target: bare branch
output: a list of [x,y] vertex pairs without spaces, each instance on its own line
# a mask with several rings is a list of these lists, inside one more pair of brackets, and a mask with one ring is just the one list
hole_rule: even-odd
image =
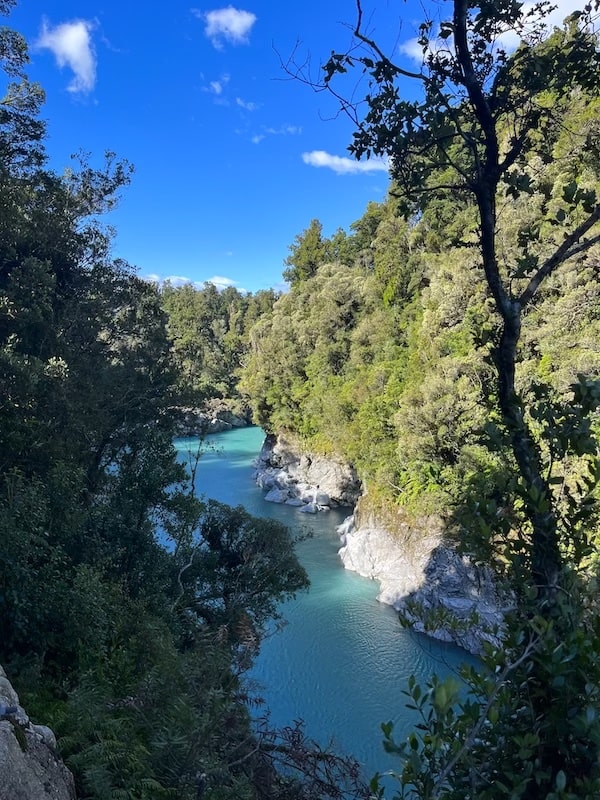
[[400,67],[391,61],[383,52],[374,40],[367,36],[362,30],[362,24],[363,12],[361,0],[356,0],[357,14],[357,20],[354,32],[354,36],[376,54],[382,63],[397,75],[424,82],[426,81],[426,76],[421,73],[416,73]]
[[580,242],[581,238],[600,220],[600,203],[594,209],[588,217],[572,233],[565,237],[564,241],[536,272],[523,292],[517,300],[524,309],[534,296],[543,280],[553,273],[555,269],[568,259],[587,250],[600,241],[600,234],[591,239]]

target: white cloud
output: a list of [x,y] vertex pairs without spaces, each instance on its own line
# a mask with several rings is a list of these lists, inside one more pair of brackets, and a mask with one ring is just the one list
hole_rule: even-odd
[[242,98],[236,97],[236,104],[245,110],[250,111],[254,111],[259,108],[259,104],[249,101],[244,101]]
[[[168,282],[172,286],[176,288],[189,284],[198,289],[204,288],[206,284],[212,284],[220,291],[230,287],[235,287],[240,292],[244,293],[248,290],[238,286],[238,282],[227,277],[216,275],[203,281],[195,280],[186,276],[175,275],[163,276],[154,273],[143,276],[143,280],[160,285]],[[229,252],[225,255],[230,256],[234,254]]]
[[299,135],[302,131],[302,127],[285,124],[278,128],[267,128],[266,133],[273,135]]
[[236,287],[237,282],[229,278],[222,276],[216,275],[212,277],[207,279],[204,283],[209,283],[214,285],[217,289],[222,290],[229,287]]
[[399,47],[399,52],[408,57],[412,60],[421,63],[423,55],[422,46],[420,45],[417,36],[403,43]]
[[341,157],[329,154],[324,151],[313,151],[302,154],[302,159],[305,164],[316,167],[324,167],[332,170],[338,174],[348,174],[367,173],[379,171],[388,171],[389,167],[387,161],[375,158],[365,161],[358,161],[345,157]]
[[153,274],[153,282],[159,283],[164,283],[168,282],[175,287],[179,287],[186,284],[192,284],[196,283],[190,278],[185,276],[172,275],[162,278]]
[[205,21],[205,33],[216,49],[222,49],[224,40],[235,45],[248,43],[250,31],[257,19],[256,15],[250,12],[234,8],[232,5],[221,9],[216,9],[205,13],[197,10],[192,11],[195,15]]
[[[546,33],[550,33],[555,27],[562,27],[564,20],[576,10],[581,10],[584,4],[579,0],[554,0],[553,9],[544,20],[544,25]],[[513,31],[508,31],[500,37],[502,46],[509,50],[513,50],[518,47],[520,40],[519,36]],[[525,15],[529,13],[534,9],[536,4],[533,2],[524,2],[522,8],[522,14]],[[526,31],[530,25],[526,23]]]
[[[581,10],[584,4],[581,0],[554,0],[553,5],[554,7],[546,19],[546,24],[551,28],[555,26],[561,27],[565,18],[577,10]],[[526,1],[523,5],[522,12],[526,13],[534,9],[535,3]]]
[[208,85],[203,87],[203,91],[208,92],[217,96],[221,96],[230,80],[230,75],[225,72],[218,80],[214,80],[210,81]]
[[223,91],[224,85],[224,81],[211,81],[209,85],[211,92],[217,95],[221,95]]
[[302,127],[286,124],[277,128],[269,127],[263,128],[261,133],[254,134],[251,139],[252,143],[257,144],[261,142],[268,135],[300,135],[302,132]]
[[73,71],[74,77],[67,89],[74,93],[83,93],[91,91],[94,87],[96,78],[96,57],[93,47],[90,34],[94,27],[92,22],[85,20],[76,20],[58,25],[52,29],[44,19],[41,33],[34,47],[50,50],[54,55],[57,63],[60,68],[67,66]]

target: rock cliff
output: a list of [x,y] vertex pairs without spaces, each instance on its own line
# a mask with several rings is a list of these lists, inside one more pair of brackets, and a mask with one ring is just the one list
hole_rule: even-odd
[[400,509],[377,515],[363,511],[361,500],[353,516],[349,517],[339,529],[342,546],[339,552],[345,567],[381,583],[378,599],[400,611],[414,629],[445,641],[453,641],[472,653],[480,653],[484,640],[498,644],[508,603],[499,593],[489,569],[476,566],[445,541],[442,522],[434,516],[411,521]]
[[250,408],[232,400],[213,399],[206,402],[202,408],[183,408],[179,409],[181,419],[179,425],[178,436],[197,436],[205,434],[218,433],[253,424]]
[[53,732],[46,726],[32,724],[28,716],[19,703],[19,699],[1,666],[0,668],[0,800],[75,800],[75,791],[73,777],[56,753],[56,742]]
[[301,446],[294,438],[281,436],[267,436],[260,453],[255,462],[255,479],[260,486],[267,491],[265,498],[268,502],[285,503],[299,507],[300,511],[312,513],[335,506],[354,506],[361,494],[362,486],[357,474],[353,467],[345,462],[302,450]]
[[474,565],[445,540],[442,521],[434,517],[411,520],[401,509],[373,511],[362,493],[362,484],[354,468],[341,461],[302,451],[301,445],[290,436],[268,436],[256,462],[255,480],[267,492],[265,500],[299,506],[299,510],[314,513],[334,505],[353,506],[354,512],[339,529],[342,545],[339,553],[345,567],[380,583],[379,600],[398,609],[416,630],[446,641],[453,641],[473,653],[480,653],[483,641],[498,643],[507,602],[500,597],[489,570]]

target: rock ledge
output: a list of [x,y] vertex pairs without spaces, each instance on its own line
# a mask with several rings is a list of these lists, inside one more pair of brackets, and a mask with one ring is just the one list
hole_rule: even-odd
[[461,555],[444,541],[442,523],[433,517],[410,523],[399,519],[392,525],[372,517],[357,521],[353,514],[338,529],[342,546],[339,553],[345,568],[380,582],[378,599],[400,611],[415,630],[444,641],[452,641],[472,653],[480,654],[484,642],[500,645],[504,617],[510,605],[499,593],[490,569],[476,566],[466,557]]
[[316,513],[337,506],[353,506],[357,501],[361,492],[361,483],[354,468],[346,463],[309,452],[302,452],[297,441],[281,436],[267,436],[260,453],[255,462],[254,480],[266,491],[265,500],[269,502],[284,503],[298,507],[299,512]]
[[73,777],[56,752],[56,740],[52,731],[46,726],[32,724],[28,716],[19,703],[18,696],[8,679],[2,667],[0,669],[0,800],[75,800],[75,790]]

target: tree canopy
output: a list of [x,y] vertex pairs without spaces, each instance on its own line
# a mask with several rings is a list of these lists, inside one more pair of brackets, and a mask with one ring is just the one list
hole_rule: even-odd
[[[100,215],[113,207],[132,170],[109,152],[101,167],[81,159],[60,175],[47,167],[44,149],[45,126],[38,116],[44,92],[26,79],[27,47],[19,33],[0,29],[0,60],[10,81],[0,102],[0,537],[0,659],[31,717],[53,726],[81,800],[195,798],[205,787],[212,797],[314,797],[317,791],[277,770],[282,760],[309,758],[312,746],[298,725],[291,741],[263,720],[260,730],[251,727],[248,697],[241,678],[258,649],[267,621],[277,614],[278,602],[307,587],[307,576],[295,557],[290,531],[275,522],[254,519],[243,510],[209,503],[197,495],[173,445],[179,408],[189,396],[188,351],[174,311],[168,319],[165,299],[156,286],[137,277],[130,266],[112,256],[110,232]],[[205,349],[195,389],[227,391],[239,359],[246,324],[274,302],[272,293],[253,298],[207,290],[197,301],[211,307],[200,321]],[[324,753],[333,781],[318,782],[323,765],[314,759],[310,780],[335,796],[352,771],[360,784],[353,762]],[[6,12],[13,3],[3,0],[0,11]]]
[[[435,5],[440,18],[424,21],[419,32],[423,64],[412,72],[388,57],[364,25],[363,4],[358,0],[352,47],[329,57],[319,88],[330,88],[357,126],[350,150],[356,157],[387,156],[394,183],[370,245],[374,273],[365,273],[357,287],[371,286],[384,306],[376,312],[359,303],[346,335],[351,339],[335,365],[323,361],[317,382],[309,368],[335,341],[317,344],[329,321],[314,317],[307,352],[301,347],[287,360],[263,322],[253,356],[273,380],[256,369],[251,380],[264,382],[257,409],[326,448],[335,437],[369,480],[369,497],[378,486],[388,499],[421,510],[441,510],[466,552],[493,565],[516,599],[502,650],[486,654],[489,675],[466,674],[471,698],[463,703],[452,686],[409,687],[410,702],[422,712],[422,728],[400,752],[406,761],[400,778],[402,797],[510,797],[535,798],[594,797],[598,792],[597,663],[599,646],[595,592],[598,462],[596,437],[599,390],[595,338],[600,207],[597,138],[600,62],[595,27],[598,4],[592,2],[570,16],[561,29],[545,30],[549,4],[450,2]],[[323,263],[311,279],[289,292],[284,340],[303,342],[299,313],[323,293],[322,282],[335,271]],[[376,342],[375,313],[398,329],[385,337],[389,361],[373,349],[363,350],[359,382],[351,381],[360,330],[368,343]],[[345,73],[363,74],[368,89],[358,105],[340,95]],[[504,43],[510,31],[521,44],[511,51]],[[384,727],[388,748],[395,749],[390,726]],[[384,456],[378,470],[370,444]],[[355,431],[372,433],[351,442]]]

